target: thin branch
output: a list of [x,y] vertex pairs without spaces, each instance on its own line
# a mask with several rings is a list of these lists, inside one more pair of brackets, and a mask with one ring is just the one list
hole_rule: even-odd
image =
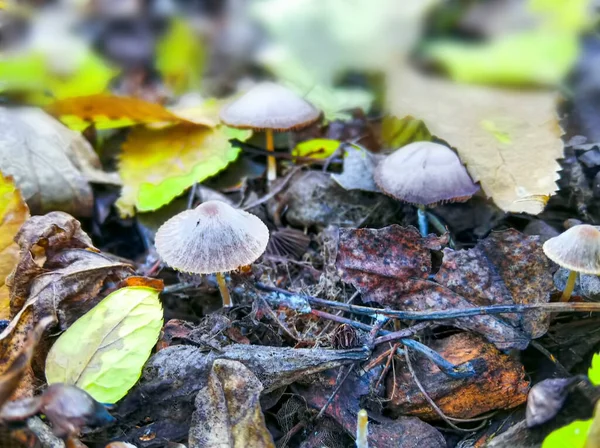
[[271,191],[262,197],[242,207],[242,210],[248,210],[268,201],[270,199],[282,191],[287,184],[295,174],[303,168],[302,166],[296,166],[290,170],[288,174],[271,189]]
[[43,448],[65,448],[64,442],[53,434],[50,428],[39,418],[39,417],[35,416],[30,418],[26,421],[27,428],[34,434],[40,443]]
[[312,305],[328,307],[343,310],[354,314],[372,316],[381,315],[399,319],[426,321],[453,319],[483,315],[489,315],[515,313],[522,313],[530,311],[541,311],[550,313],[587,312],[600,312],[600,303],[593,302],[573,303],[569,302],[563,303],[549,303],[502,305],[497,305],[446,310],[418,311],[404,311],[385,309],[379,309],[333,301],[289,292],[280,288],[272,287],[258,281],[255,286],[261,290],[295,297],[298,300],[303,300]]

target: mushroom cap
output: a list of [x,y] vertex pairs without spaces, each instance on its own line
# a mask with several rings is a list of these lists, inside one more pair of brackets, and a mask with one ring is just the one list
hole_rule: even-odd
[[263,222],[257,217],[244,211],[236,209],[221,201],[206,201],[193,210],[187,210],[174,216],[162,225],[156,233],[155,244],[158,253],[167,264],[177,270],[191,273],[204,274],[232,271],[242,266],[249,265],[263,254],[269,239],[269,231]]
[[420,205],[433,205],[444,202],[465,202],[480,189],[472,180],[456,153],[446,146],[430,142],[415,142],[402,147],[391,154],[379,163],[374,172],[374,179],[378,187],[385,193],[397,199],[408,203]]
[[586,224],[581,224],[570,228],[558,236],[548,239],[543,245],[543,250],[547,257],[559,265],[572,271],[595,275],[600,275],[600,227]]
[[278,131],[285,131],[302,128],[316,121],[320,116],[320,112],[311,104],[287,88],[273,82],[264,82],[256,85],[242,96],[222,109],[220,113],[220,118],[222,122],[231,127],[257,130],[270,129]]

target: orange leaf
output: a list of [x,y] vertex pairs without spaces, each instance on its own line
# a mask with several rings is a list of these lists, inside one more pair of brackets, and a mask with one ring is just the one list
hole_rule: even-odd
[[57,117],[65,124],[72,129],[80,131],[92,124],[98,129],[107,129],[131,126],[136,124],[171,123],[186,122],[187,120],[174,114],[161,105],[144,101],[136,98],[114,96],[102,94],[70,98],[56,101],[48,107],[48,111]]
[[9,315],[9,292],[5,282],[5,278],[13,269],[19,258],[19,246],[14,242],[14,238],[21,226],[29,216],[29,210],[22,197],[20,192],[14,184],[12,177],[9,176],[5,177],[0,172],[0,319],[8,319]]

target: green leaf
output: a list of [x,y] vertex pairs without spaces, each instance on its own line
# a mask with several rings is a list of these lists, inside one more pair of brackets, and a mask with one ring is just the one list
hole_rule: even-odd
[[541,448],[584,448],[588,434],[590,430],[593,419],[583,421],[579,420],[575,421],[568,425],[551,432],[544,440]]
[[432,137],[423,121],[409,116],[399,119],[394,116],[387,116],[383,119],[381,132],[383,141],[386,147],[396,149],[416,141],[430,141]]
[[200,86],[201,78],[204,67],[206,56],[204,47],[196,34],[184,19],[173,19],[167,32],[157,44],[156,65],[163,78],[164,82],[178,94],[191,90],[197,90]]
[[314,139],[302,142],[297,145],[292,152],[292,156],[297,157],[307,157],[325,159],[333,154],[339,147],[341,143],[339,140],[325,139]]
[[157,341],[163,322],[162,306],[158,298],[159,291],[146,287],[127,287],[118,290],[109,295],[74,323],[58,339],[52,347],[47,357],[45,373],[48,384],[63,383],[75,385],[86,391],[97,401],[105,403],[114,403],[121,399],[140,377],[141,370]]
[[426,54],[441,64],[455,81],[467,83],[496,84],[512,85],[519,84],[556,85],[560,83],[571,69],[579,54],[579,37],[575,34],[546,31],[519,33],[498,38],[486,44],[472,44],[452,41],[432,43],[426,49]]
[[591,383],[595,386],[600,386],[600,352],[593,355],[590,367],[588,371],[588,376]]
[[[149,211],[158,209],[168,203],[196,182],[200,182],[222,170],[239,156],[240,148],[233,146],[229,140],[233,131],[224,132],[221,127],[214,128],[182,124],[160,129],[152,129],[141,127],[132,129],[122,147],[123,152],[120,159],[119,172],[124,185],[117,206],[123,216],[131,216],[134,212],[134,207],[141,211]],[[242,132],[237,134],[243,138],[248,133]]]

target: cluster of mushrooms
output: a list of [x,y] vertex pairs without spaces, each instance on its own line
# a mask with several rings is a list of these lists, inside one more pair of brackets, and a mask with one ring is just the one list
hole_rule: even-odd
[[[197,274],[216,274],[224,308],[232,305],[224,274],[253,263],[264,253],[270,238],[268,229],[258,217],[219,201],[206,201],[193,210],[184,211],[164,223],[157,232],[155,242],[157,251],[165,263],[179,271]],[[419,227],[422,235],[427,235],[427,217],[425,208],[448,202],[465,202],[479,190],[454,151],[445,145],[431,142],[414,142],[398,149],[380,162],[374,173],[374,181],[382,192],[398,200],[417,206]],[[273,133],[297,130],[315,123],[320,117],[320,111],[304,99],[285,87],[271,82],[265,82],[257,85],[221,111],[221,121],[231,127],[265,132],[266,148],[270,153],[274,151]],[[558,264],[571,270],[568,283],[562,299],[567,301],[573,289],[577,272],[600,274],[600,230],[594,226],[579,225],[544,243],[544,250],[547,256]],[[277,166],[275,157],[268,155],[267,180],[271,182],[276,179]],[[588,241],[595,238],[595,244],[589,246]]]

